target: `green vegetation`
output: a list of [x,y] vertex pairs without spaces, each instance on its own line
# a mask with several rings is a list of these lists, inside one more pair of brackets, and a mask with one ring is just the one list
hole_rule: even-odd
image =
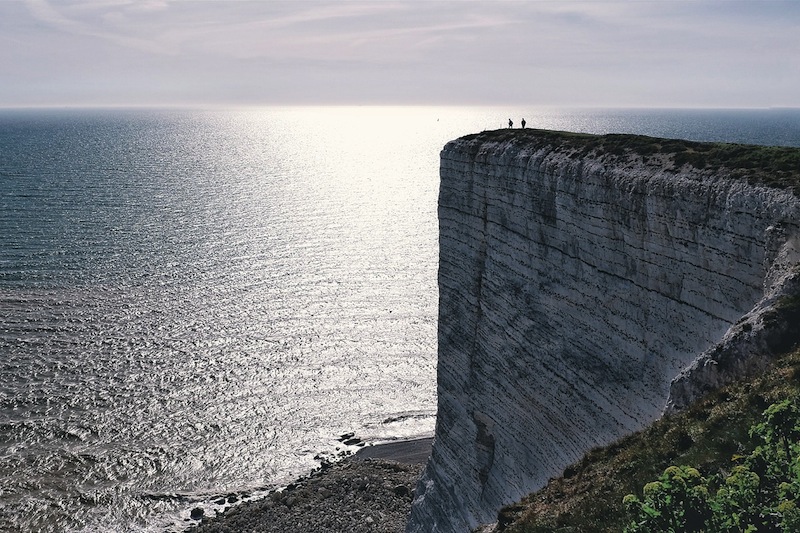
[[[800,428],[797,423],[797,405],[800,398],[800,349],[776,359],[772,368],[755,378],[733,384],[711,394],[683,412],[661,419],[646,429],[608,446],[590,451],[583,459],[567,468],[561,478],[551,480],[544,489],[501,511],[498,518],[499,530],[511,533],[554,532],[619,532],[628,527],[631,532],[662,531],[747,531],[746,525],[757,522],[762,514],[768,517],[770,530],[762,520],[754,531],[776,531],[800,517],[795,501],[800,495]],[[637,509],[662,521],[647,523]],[[729,517],[728,525],[718,529],[723,516]],[[701,529],[693,529],[686,524],[701,524]]]
[[747,457],[736,457],[740,463],[727,472],[719,472],[709,478],[704,478],[697,469],[687,466],[669,466],[656,481],[646,484],[642,491],[642,500],[632,493],[624,497],[623,503],[631,519],[624,531],[628,533],[685,532],[773,532],[792,533],[800,530],[800,510],[797,505],[800,494],[800,429],[800,411],[793,400],[787,399],[773,404],[764,411],[762,421],[751,428],[750,434],[759,438],[761,442]]
[[590,155],[609,158],[638,157],[646,164],[664,166],[665,160],[676,171],[686,165],[704,171],[723,173],[734,179],[741,179],[772,187],[793,190],[795,195],[800,196],[800,148],[720,143],[706,143],[674,139],[663,139],[640,135],[620,134],[597,135],[533,129],[504,129],[468,135],[468,139],[477,138],[493,141],[525,142],[543,146],[549,146],[574,158]]

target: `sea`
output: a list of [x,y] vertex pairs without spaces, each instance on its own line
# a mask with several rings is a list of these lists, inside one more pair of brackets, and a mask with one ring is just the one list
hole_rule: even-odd
[[0,109],[0,531],[87,532],[180,532],[191,524],[190,511],[198,506],[210,516],[234,502],[257,498],[364,444],[432,435],[436,415],[437,285],[437,206],[439,151],[448,140],[470,133],[506,127],[525,118],[529,127],[596,133],[631,133],[707,141],[800,146],[800,109],[571,109],[518,107],[368,107],[356,106],[207,109]]

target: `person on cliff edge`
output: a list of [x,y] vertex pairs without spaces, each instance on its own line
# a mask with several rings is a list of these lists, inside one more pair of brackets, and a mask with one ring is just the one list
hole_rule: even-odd
[[521,123],[521,127],[523,130],[526,126],[526,122],[524,118],[522,118]]
[[508,121],[508,125],[509,129],[513,128],[513,122],[510,118]]

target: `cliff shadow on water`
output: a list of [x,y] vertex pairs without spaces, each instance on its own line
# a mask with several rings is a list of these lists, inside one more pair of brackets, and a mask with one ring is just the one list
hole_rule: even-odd
[[534,130],[502,130],[466,136],[446,144],[441,154],[439,303],[438,419],[433,454],[419,483],[408,532],[462,532],[496,520],[498,509],[538,489],[589,450],[646,427],[666,411],[681,410],[705,393],[765,365],[773,355],[798,342],[797,302],[800,294],[800,149],[690,142],[629,135],[592,135]]

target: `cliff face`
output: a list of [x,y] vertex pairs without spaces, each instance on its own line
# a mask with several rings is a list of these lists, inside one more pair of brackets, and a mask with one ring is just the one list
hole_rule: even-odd
[[[666,407],[677,408],[751,364],[741,345],[765,354],[796,325],[775,316],[774,305],[800,295],[798,266],[800,203],[792,193],[725,178],[719,171],[701,171],[675,165],[669,154],[603,153],[530,132],[512,135],[489,132],[448,142],[441,154],[439,304],[438,418],[433,453],[417,489],[408,532],[461,532],[495,520],[498,509],[537,489],[592,447],[610,442],[655,420]],[[735,363],[716,364],[727,355]],[[769,331],[778,341],[762,340]]]

